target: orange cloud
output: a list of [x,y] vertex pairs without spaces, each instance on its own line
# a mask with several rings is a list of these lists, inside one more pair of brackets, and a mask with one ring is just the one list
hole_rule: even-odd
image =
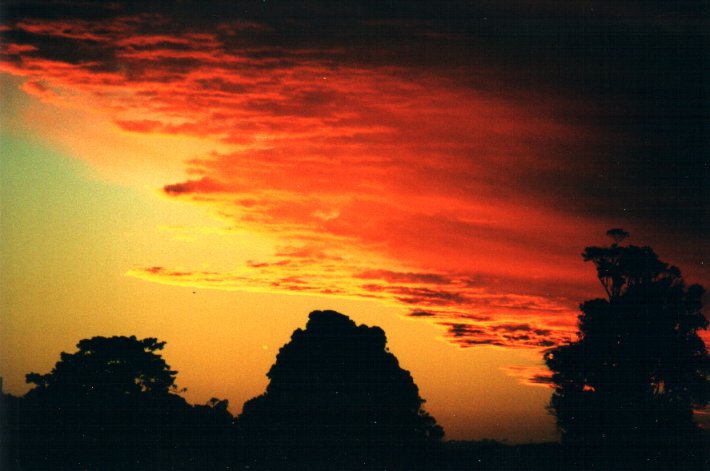
[[51,102],[57,99],[58,95],[52,90],[48,88],[39,81],[28,81],[21,86],[22,90],[29,94],[37,97],[41,100],[45,102]]
[[551,374],[549,370],[541,365],[539,366],[525,366],[514,365],[510,366],[504,367],[501,369],[510,376],[517,378],[521,384],[528,386],[533,386],[549,388],[552,387],[552,383]]

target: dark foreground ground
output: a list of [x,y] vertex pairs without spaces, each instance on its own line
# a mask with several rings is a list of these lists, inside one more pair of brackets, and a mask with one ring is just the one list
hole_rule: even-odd
[[[705,433],[704,449],[700,448],[690,458],[678,454],[661,460],[627,461],[615,454],[591,449],[573,449],[557,443],[544,443],[517,445],[509,445],[494,441],[450,441],[443,443],[440,453],[421,462],[415,469],[422,471],[615,471],[710,471],[709,433]],[[78,470],[82,469],[109,470],[128,469],[175,470],[235,470],[271,469],[248,463],[218,446],[195,456],[177,458],[183,453],[178,449],[173,457],[163,453],[162,460],[152,461],[147,469],[137,463],[137,467],[125,467],[125,463],[121,464],[108,462],[87,467],[68,461],[61,463],[53,463],[42,460],[36,460],[37,456],[26,456],[33,451],[24,449],[24,459],[18,459],[17,450],[1,449],[4,459],[0,468],[10,471],[41,470]],[[348,470],[353,471],[360,469],[384,471],[389,468],[379,468],[350,466],[346,468],[317,466],[310,468],[305,462],[299,466],[291,467],[287,465],[271,471],[285,470],[330,469],[334,471]],[[4,447],[9,443],[4,439],[0,446]]]
[[566,446],[559,443],[542,443],[515,445],[509,445],[493,441],[449,441],[444,446],[443,460],[441,469],[448,471],[490,470],[501,471],[586,471],[590,470],[609,471],[643,470],[664,471],[710,471],[710,431],[705,431],[701,442],[681,450],[672,450],[661,443],[638,454],[626,447],[601,449],[589,446]]

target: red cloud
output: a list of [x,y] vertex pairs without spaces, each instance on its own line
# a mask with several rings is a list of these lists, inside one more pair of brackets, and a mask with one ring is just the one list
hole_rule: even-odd
[[[259,35],[270,35],[270,26],[248,22],[226,23],[210,31],[179,31],[166,18],[137,16],[92,21],[26,20],[5,30],[22,32],[5,46],[1,70],[25,78],[24,91],[47,98],[86,96],[123,131],[149,135],[201,136],[207,143],[203,153],[185,164],[189,179],[165,183],[164,194],[201,204],[245,229],[268,234],[282,246],[271,260],[254,261],[231,274],[138,267],[129,274],[152,281],[210,288],[294,291],[376,299],[401,306],[404,313],[442,325],[450,342],[463,346],[483,345],[543,347],[573,335],[576,305],[594,292],[593,270],[578,259],[579,250],[610,226],[607,221],[566,210],[568,204],[554,189],[572,185],[569,154],[581,150],[596,130],[569,124],[564,117],[573,107],[552,95],[500,93],[499,77],[483,68],[477,76],[455,67],[439,70],[351,59],[344,48],[295,47],[258,41]],[[62,106],[73,106],[72,99],[63,99]]]
[[389,282],[405,282],[429,284],[446,284],[451,281],[445,276],[439,274],[425,273],[410,273],[396,272],[388,270],[369,270],[355,275],[357,278],[368,279],[380,279]]

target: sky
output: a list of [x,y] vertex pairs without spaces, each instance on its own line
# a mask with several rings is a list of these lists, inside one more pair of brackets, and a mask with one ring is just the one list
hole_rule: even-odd
[[585,246],[605,244],[607,229],[620,226],[631,233],[630,243],[652,246],[663,260],[680,267],[687,281],[708,286],[708,181],[707,6],[695,1],[478,1],[241,1],[43,2],[6,0],[0,15],[1,142],[0,372],[7,392],[24,393],[24,373],[49,371],[62,351],[73,351],[78,340],[95,335],[153,336],[168,342],[164,354],[188,400],[201,403],[213,396],[229,399],[233,413],[266,386],[265,373],[293,330],[304,326],[311,309],[337,309],[360,323],[381,326],[402,366],[411,371],[428,409],[452,439],[492,438],[516,442],[556,440],[554,421],[545,408],[550,395],[541,358],[544,349],[574,338],[579,303],[604,294],[591,266],[579,256]]

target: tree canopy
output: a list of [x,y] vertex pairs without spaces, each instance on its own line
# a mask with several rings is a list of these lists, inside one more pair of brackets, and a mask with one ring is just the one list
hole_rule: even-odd
[[[385,333],[378,327],[358,326],[346,316],[333,311],[313,311],[305,330],[299,329],[294,332],[289,343],[283,346],[267,375],[270,381],[265,393],[247,402],[238,422],[247,435],[255,439],[254,450],[267,446],[274,461],[265,463],[257,460],[252,465],[266,469],[349,469],[396,469],[401,465],[416,466],[416,456],[443,437],[443,431],[422,408],[424,402],[409,372],[400,367],[395,356],[387,350]],[[257,451],[256,456],[267,456]]]
[[710,360],[706,347],[697,332],[707,327],[708,321],[702,313],[701,296],[704,290],[700,285],[686,286],[679,269],[661,261],[652,248],[618,244],[629,235],[619,228],[607,233],[615,240],[611,245],[586,247],[581,256],[594,264],[607,297],[586,301],[580,307],[578,340],[547,350],[545,360],[553,375],[554,391],[550,405],[565,440],[605,443],[656,443],[660,440],[685,440],[694,433],[693,409],[705,406],[710,399]]
[[36,386],[20,400],[11,401],[12,459],[21,465],[20,469],[143,469],[147,468],[170,469],[215,469],[233,461],[233,419],[227,408],[228,402],[214,398],[203,406],[191,406],[179,395],[175,385],[176,371],[172,370],[160,354],[165,344],[155,338],[138,339],[134,336],[116,336],[85,339],[78,343],[76,353],[62,353],[51,372],[46,374],[31,373],[27,375],[27,382]]
[[81,340],[77,345],[78,351],[71,353],[62,352],[58,361],[51,372],[47,374],[30,373],[26,376],[27,382],[37,386],[27,394],[29,398],[53,397],[55,399],[75,402],[85,400],[100,401],[136,397],[142,394],[167,394],[176,390],[175,381],[176,371],[171,370],[159,353],[163,348],[166,342],[160,342],[155,338],[146,338],[139,341],[136,337],[116,336],[112,337],[96,337]]

